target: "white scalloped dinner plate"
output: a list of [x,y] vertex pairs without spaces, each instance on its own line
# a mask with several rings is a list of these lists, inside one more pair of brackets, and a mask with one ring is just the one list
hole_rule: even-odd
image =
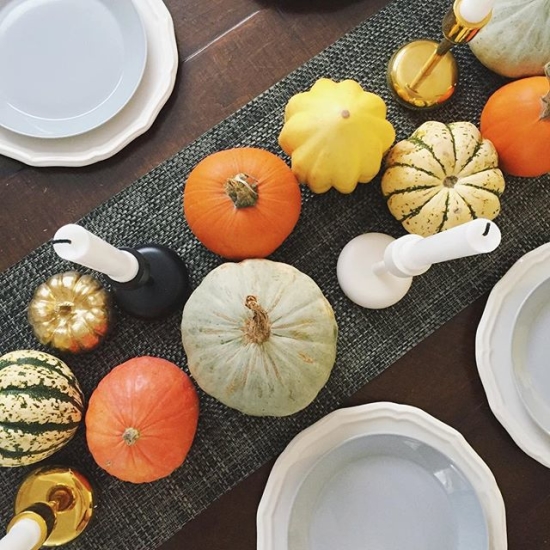
[[169,12],[162,0],[134,0],[135,7],[143,23],[147,39],[147,58],[142,78],[134,94],[128,102],[118,113],[105,123],[87,132],[68,138],[58,138],[44,139],[22,135],[0,127],[0,153],[33,166],[85,166],[109,158],[151,127],[158,114],[172,92],[175,82],[178,65],[178,57],[173,22]]
[[297,435],[275,462],[257,512],[257,550],[362,550],[366,548],[421,550],[506,550],[507,544],[504,502],[491,471],[458,432],[415,407],[382,402],[335,411]]
[[73,136],[86,132],[103,124],[123,108],[133,95],[142,77],[147,53],[147,41],[141,19],[131,0],[89,0],[79,2],[74,0],[0,0],[0,126],[24,135],[42,138],[57,138]]
[[[534,404],[538,391],[545,388],[537,388],[525,377],[529,374],[518,361],[519,357],[528,353],[518,353],[518,334],[524,345],[544,346],[544,337],[548,342],[548,336],[538,334],[540,328],[528,325],[539,319],[547,320],[550,303],[547,281],[550,277],[550,243],[539,247],[520,258],[493,288],[490,294],[476,333],[476,360],[480,376],[492,411],[519,447],[530,456],[550,468],[550,435],[539,426],[546,420],[540,416],[538,424],[534,419],[543,412],[538,412]],[[535,315],[532,304],[546,311],[542,316],[540,311]],[[525,328],[532,332],[532,340],[525,333]],[[531,403],[531,412],[525,407]],[[548,394],[544,407],[548,407]]]

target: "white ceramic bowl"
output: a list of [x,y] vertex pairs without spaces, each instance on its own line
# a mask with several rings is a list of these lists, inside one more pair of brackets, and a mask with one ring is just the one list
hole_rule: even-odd
[[505,550],[507,545],[504,506],[501,494],[490,471],[460,434],[417,408],[391,403],[375,403],[334,412],[301,433],[289,445],[275,463],[258,509],[258,550],[356,550],[368,548],[423,550]]

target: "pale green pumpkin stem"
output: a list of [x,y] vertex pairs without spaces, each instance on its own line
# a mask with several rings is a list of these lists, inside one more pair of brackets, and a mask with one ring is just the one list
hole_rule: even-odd
[[252,295],[247,295],[245,302],[245,306],[253,312],[253,316],[245,321],[244,331],[246,343],[253,343],[260,344],[266,341],[270,335],[271,324],[267,313],[258,302],[256,297]]
[[255,178],[243,173],[239,173],[226,181],[225,188],[225,192],[232,200],[236,208],[243,208],[253,206],[255,205],[258,199],[258,192],[256,191],[258,182]]
[[126,428],[122,436],[122,438],[127,445],[130,446],[136,443],[140,436],[140,432],[136,429],[131,427],[130,428]]
[[550,119],[550,61],[544,67],[545,74],[548,80],[549,86],[549,90],[546,95],[542,97],[542,108],[541,119]]

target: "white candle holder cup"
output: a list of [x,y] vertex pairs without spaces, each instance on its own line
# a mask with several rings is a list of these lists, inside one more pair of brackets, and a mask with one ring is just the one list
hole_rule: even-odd
[[501,240],[500,230],[492,221],[480,218],[429,237],[409,234],[397,239],[383,233],[365,233],[351,240],[343,249],[339,256],[337,264],[337,276],[339,284],[346,296],[356,304],[369,309],[381,309],[389,307],[400,301],[409,291],[414,277],[421,275],[427,271],[433,264],[478,254],[491,252],[497,248]]
[[59,546],[71,542],[85,530],[94,515],[96,504],[94,491],[87,478],[77,471],[71,468],[55,466],[44,466],[38,468],[26,476],[18,490],[14,506],[15,514],[7,528],[7,533],[0,541],[0,550],[37,550],[43,546]]
[[164,317],[182,308],[191,292],[188,272],[183,260],[170,248],[157,244],[145,244],[130,248],[116,248],[78,225],[69,224],[60,228],[56,233],[52,242],[55,252],[63,259],[74,262],[104,274],[112,287],[115,298],[120,307],[130,314],[145,319],[152,319]]

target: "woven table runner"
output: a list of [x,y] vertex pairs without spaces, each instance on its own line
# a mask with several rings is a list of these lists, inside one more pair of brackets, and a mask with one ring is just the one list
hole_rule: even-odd
[[[390,215],[380,191],[380,177],[347,196],[334,191],[314,196],[304,187],[302,215],[295,231],[270,259],[292,264],[315,280],[333,306],[340,329],[337,361],[327,386],[306,410],[287,418],[252,418],[225,407],[200,391],[201,411],[197,436],[186,463],[169,477],[151,484],[135,485],[118,481],[97,467],[87,449],[83,426],[67,447],[43,463],[69,464],[87,474],[98,488],[99,504],[95,521],[70,549],[153,550],[227,490],[282,451],[288,442],[300,431],[339,406],[350,395],[397,360],[403,354],[492,287],[520,255],[550,240],[550,180],[547,176],[530,180],[508,177],[498,223],[503,235],[502,245],[490,254],[438,264],[415,279],[408,295],[395,306],[381,311],[363,309],[350,302],[340,290],[336,276],[337,257],[347,242],[363,232],[378,231],[401,237],[405,231]],[[194,287],[223,260],[205,249],[189,231],[182,214],[181,201],[186,174],[206,155],[233,146],[256,146],[283,155],[277,144],[285,104],[293,94],[309,89],[318,77],[357,80],[366,89],[382,95],[388,106],[388,117],[397,130],[397,139],[403,139],[425,120],[477,122],[485,99],[505,81],[482,67],[465,45],[454,49],[461,72],[459,89],[449,104],[434,112],[413,112],[398,105],[387,91],[385,73],[390,54],[412,38],[441,38],[441,20],[451,0],[433,0],[423,3],[397,0],[168,160],[78,222],[115,246],[133,246],[148,242],[162,243],[176,250],[188,265]],[[180,339],[180,312],[162,321],[141,321],[120,313],[112,334],[95,352],[79,356],[58,355],[73,369],[87,397],[112,367],[136,355],[162,356],[188,370]],[[15,349],[40,349],[26,320],[26,309],[34,289],[49,276],[76,267],[59,259],[47,243],[0,275],[0,350],[2,354]],[[11,516],[16,489],[31,467],[0,469],[0,525],[6,525]]]

